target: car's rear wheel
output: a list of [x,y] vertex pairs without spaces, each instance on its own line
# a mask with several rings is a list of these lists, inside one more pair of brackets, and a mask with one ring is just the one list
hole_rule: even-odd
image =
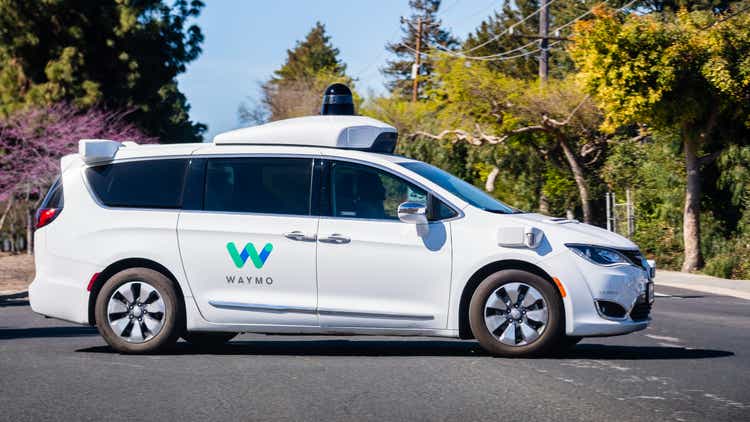
[[95,317],[98,330],[111,347],[120,353],[152,353],[161,351],[174,345],[180,334],[181,321],[183,317],[177,294],[171,280],[159,272],[145,268],[130,268],[115,274],[103,285],[98,295],[95,307]]
[[216,347],[224,344],[238,335],[238,333],[232,332],[188,332],[183,335],[183,337],[186,341],[195,346],[201,348],[207,348]]
[[502,270],[491,275],[481,282],[475,291],[470,302],[469,318],[472,331],[482,347],[491,354],[500,356],[517,357],[543,354],[554,350],[564,336],[564,316],[562,300],[554,286],[540,276],[522,270]]

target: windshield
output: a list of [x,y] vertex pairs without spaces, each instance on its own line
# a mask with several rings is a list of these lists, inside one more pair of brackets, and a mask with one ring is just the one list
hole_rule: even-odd
[[402,166],[426,178],[472,205],[483,210],[496,213],[509,214],[522,212],[495,199],[476,187],[456,177],[451,174],[431,165],[422,162],[413,161],[398,163]]

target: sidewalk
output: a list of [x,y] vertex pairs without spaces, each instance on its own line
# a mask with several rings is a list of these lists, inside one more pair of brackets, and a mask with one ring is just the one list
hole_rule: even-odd
[[655,280],[656,286],[665,286],[686,289],[706,293],[736,297],[741,299],[750,300],[750,280],[730,280],[710,276],[662,270],[657,270]]

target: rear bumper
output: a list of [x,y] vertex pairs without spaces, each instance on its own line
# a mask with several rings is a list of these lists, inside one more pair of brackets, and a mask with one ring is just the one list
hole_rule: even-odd
[[47,316],[79,324],[89,324],[88,309],[89,293],[84,287],[74,286],[52,279],[37,276],[29,287],[29,299],[32,310],[37,313]]

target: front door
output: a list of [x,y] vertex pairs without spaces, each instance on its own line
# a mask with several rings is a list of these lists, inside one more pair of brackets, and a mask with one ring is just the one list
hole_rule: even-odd
[[310,200],[312,169],[312,158],[243,157],[239,158],[209,158],[205,164],[205,189],[201,209],[181,211],[178,226],[179,244],[187,279],[202,315],[210,322],[233,324],[319,326],[316,314],[315,240],[318,218],[310,215]]
[[328,216],[321,216],[318,233],[318,307],[321,325],[328,327],[424,329],[446,328],[451,272],[451,253],[450,224],[437,221],[429,224],[427,229],[399,221],[397,214],[398,205],[404,201],[423,202],[427,200],[427,191],[391,173],[370,166],[334,160],[330,165],[324,194],[328,199]]

